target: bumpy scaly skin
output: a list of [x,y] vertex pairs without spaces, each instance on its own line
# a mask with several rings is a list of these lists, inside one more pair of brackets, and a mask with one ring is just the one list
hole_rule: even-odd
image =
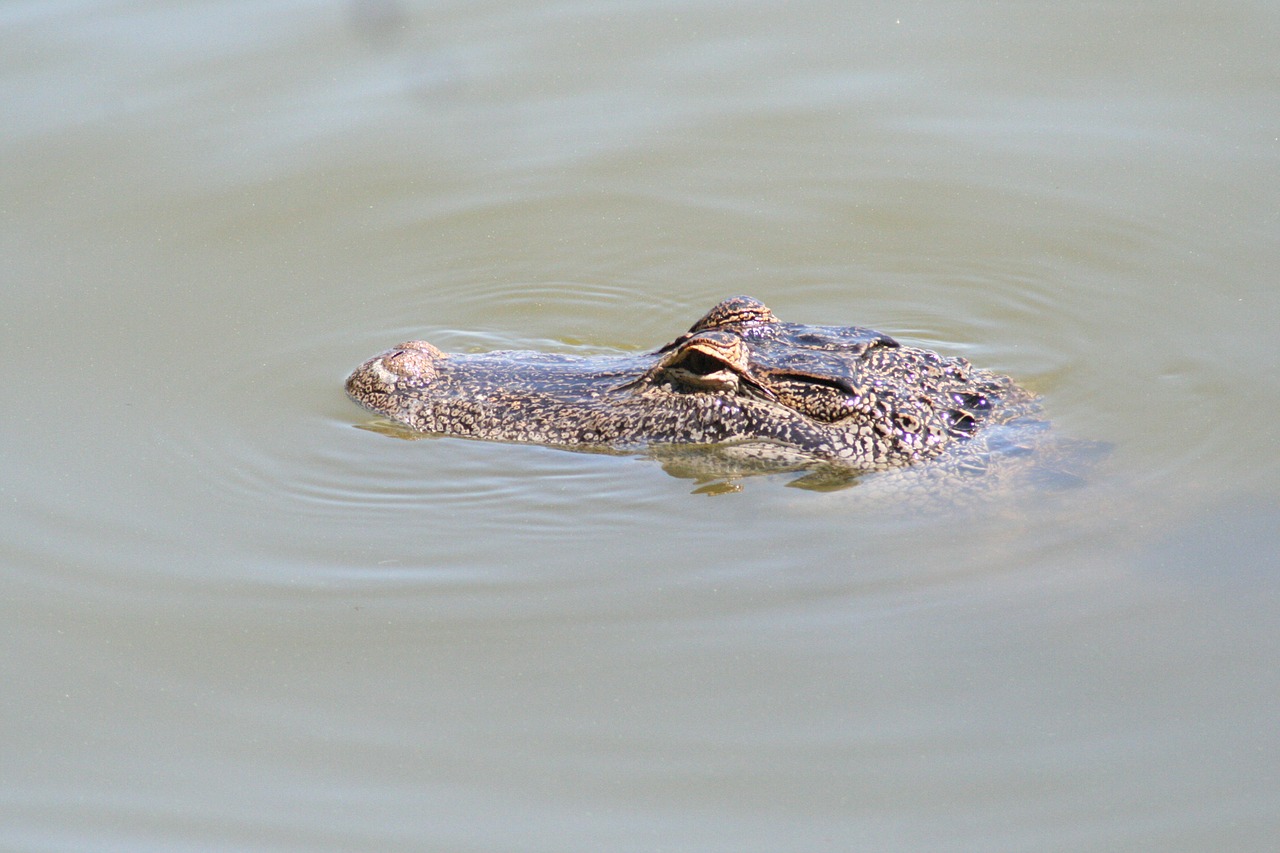
[[422,433],[569,447],[629,449],[648,445],[738,443],[756,448],[756,455],[841,465],[859,471],[895,468],[932,459],[994,426],[1036,412],[1035,398],[1004,376],[976,368],[966,361],[903,345],[871,329],[783,323],[758,300],[738,296],[717,305],[685,334],[653,353],[587,357],[508,351],[474,354],[445,354],[423,341],[408,341],[365,362],[347,379],[346,389],[353,401]]

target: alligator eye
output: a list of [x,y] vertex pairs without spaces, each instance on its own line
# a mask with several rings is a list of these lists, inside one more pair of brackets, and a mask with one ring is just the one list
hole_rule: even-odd
[[977,421],[970,413],[960,410],[951,410],[946,413],[947,430],[952,436],[963,437],[972,435],[977,430]]
[[708,331],[693,335],[675,351],[668,354],[648,375],[650,381],[668,382],[674,386],[718,393],[733,393],[738,391],[744,376],[749,369],[750,354],[746,343],[736,334],[718,331]]
[[704,376],[729,368],[725,362],[699,349],[689,349],[675,365],[696,375]]

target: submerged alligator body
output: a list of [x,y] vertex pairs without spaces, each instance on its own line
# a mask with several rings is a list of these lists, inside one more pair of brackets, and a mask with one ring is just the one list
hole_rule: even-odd
[[404,343],[366,361],[345,382],[352,400],[418,433],[598,450],[624,451],[684,445],[713,446],[729,457],[787,469],[827,467],[854,475],[926,463],[948,454],[971,471],[982,468],[992,449],[1011,443],[989,441],[993,428],[1017,422],[1041,432],[1036,398],[1009,378],[971,365],[967,360],[901,344],[888,336],[864,327],[807,325],[779,321],[763,303],[745,296],[720,302],[676,340],[651,352],[631,355],[579,356],[512,351],[447,355],[423,340]]

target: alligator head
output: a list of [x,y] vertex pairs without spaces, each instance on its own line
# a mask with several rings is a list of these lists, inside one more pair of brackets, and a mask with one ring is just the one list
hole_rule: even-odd
[[408,341],[365,362],[347,379],[346,391],[354,401],[419,433],[590,449],[628,450],[653,445],[690,444],[745,444],[772,449],[777,458],[836,464],[859,472],[892,468],[930,460],[989,426],[1026,413],[1034,398],[1006,377],[971,366],[966,360],[900,344],[889,336],[863,327],[804,325],[779,321],[763,303],[746,296],[722,301],[671,343],[645,354],[582,356],[510,351],[469,354],[444,353],[425,341]]

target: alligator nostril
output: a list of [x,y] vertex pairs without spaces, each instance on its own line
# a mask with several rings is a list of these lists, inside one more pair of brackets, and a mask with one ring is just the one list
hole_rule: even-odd
[[400,377],[420,379],[428,378],[434,375],[435,371],[434,363],[439,352],[428,345],[428,349],[407,346],[390,351],[382,357],[382,365],[384,369]]

